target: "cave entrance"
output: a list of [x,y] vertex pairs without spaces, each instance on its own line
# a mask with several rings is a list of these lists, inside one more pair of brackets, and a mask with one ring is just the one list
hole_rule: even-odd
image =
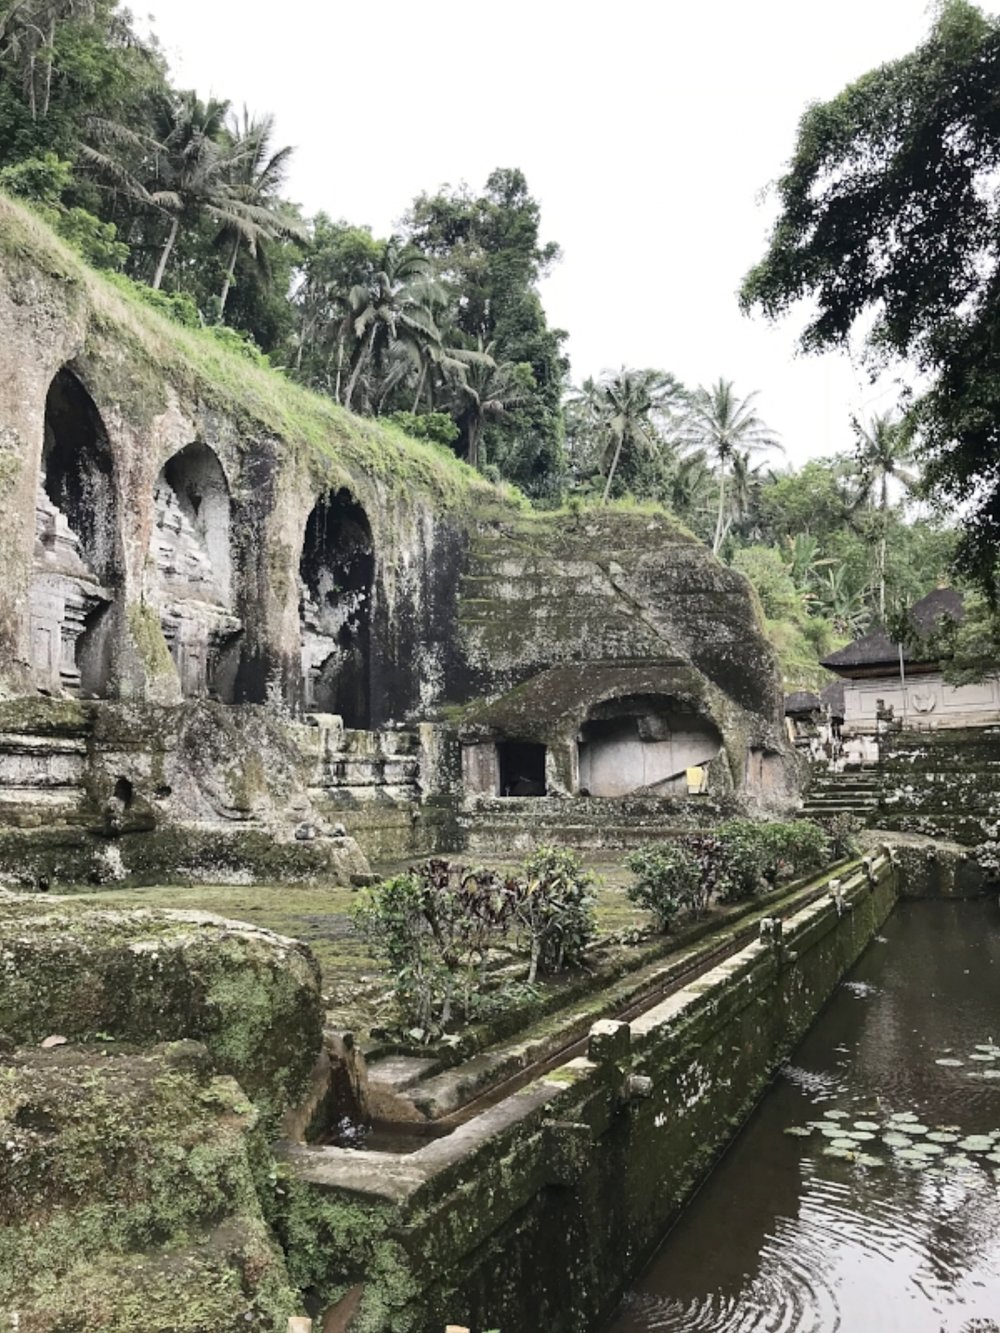
[[230,704],[234,698],[242,625],[233,608],[231,537],[231,499],[226,475],[214,450],[197,441],[176,452],[163,467],[154,486],[154,528],[151,537],[150,554],[163,633],[176,666],[184,697],[210,696]]
[[339,714],[347,728],[368,729],[371,721],[371,622],[375,559],[372,532],[365,511],[344,488],[317,503],[307,520],[300,563],[300,620],[302,663],[302,703],[305,710]]
[[64,367],[53,379],[46,398],[43,445],[36,501],[35,544],[29,606],[33,672],[37,687],[44,693],[68,693],[85,697],[105,697],[110,687],[113,640],[111,610],[124,573],[113,456],[104,425],[91,395],[72,371]]
[[543,744],[515,741],[504,741],[496,744],[499,776],[499,795],[505,797],[540,797],[546,795],[546,748]]
[[593,707],[578,736],[579,792],[595,796],[618,797],[639,793],[651,795],[685,796],[691,789],[705,790],[702,773],[696,784],[693,776],[721,752],[722,736],[714,723],[677,699],[667,696],[639,695],[605,701]]

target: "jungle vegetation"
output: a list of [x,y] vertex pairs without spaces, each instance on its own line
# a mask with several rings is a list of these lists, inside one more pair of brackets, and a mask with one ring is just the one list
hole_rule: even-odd
[[874,355],[907,354],[935,377],[930,393],[902,416],[855,423],[855,449],[792,469],[756,395],[723,376],[705,386],[684,385],[665,368],[624,367],[571,385],[562,332],[549,326],[538,287],[560,250],[543,236],[540,209],[520,169],[497,168],[480,189],[446,185],[413,199],[390,237],[324,212],[308,218],[286,193],[291,148],[276,141],[273,117],[175,87],[155,38],[143,36],[118,0],[0,0],[0,188],[35,207],[89,261],[183,324],[211,326],[237,350],[361,414],[390,418],[413,435],[451,450],[490,477],[515,483],[537,504],[648,503],[666,506],[755,585],[791,687],[819,683],[818,657],[947,579],[958,539],[952,527],[919,501],[922,479],[940,496],[976,501],[959,550],[970,569],[1000,528],[1000,483],[992,475],[1000,378],[990,337],[995,306],[996,202],[980,188],[998,150],[996,80],[1000,28],[963,0],[945,3],[925,48],[806,113],[794,161],[778,187],[783,209],[767,255],[746,281],[743,302],[775,316],[806,290],[816,294],[820,312],[803,337],[807,348],[837,344],[871,304],[884,311],[869,342]]

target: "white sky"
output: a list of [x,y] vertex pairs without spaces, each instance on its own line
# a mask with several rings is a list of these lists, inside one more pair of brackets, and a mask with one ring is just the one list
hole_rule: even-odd
[[895,398],[891,384],[873,388],[846,357],[794,358],[794,318],[776,327],[740,315],[735,297],[743,273],[761,256],[773,208],[759,196],[790,156],[798,120],[808,101],[833,97],[851,78],[913,49],[932,21],[927,0],[757,0],[573,3],[568,0],[508,0],[503,4],[448,0],[324,3],[320,0],[153,0],[152,20],[178,83],[277,115],[277,143],[297,145],[287,192],[311,213],[321,209],[386,235],[417,192],[464,180],[478,190],[494,166],[520,166],[542,208],[542,240],[557,240],[565,256],[542,287],[549,323],[568,330],[573,380],[624,364],[669,369],[691,387],[725,375],[743,393],[759,389],[758,410],[780,433],[792,462],[850,445],[849,414],[889,409]]

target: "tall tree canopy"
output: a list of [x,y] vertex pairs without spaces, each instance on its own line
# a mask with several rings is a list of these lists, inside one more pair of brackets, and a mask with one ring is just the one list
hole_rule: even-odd
[[741,303],[775,318],[803,297],[814,297],[816,307],[800,340],[807,351],[844,345],[862,317],[868,319],[867,348],[876,361],[891,356],[912,358],[931,386],[910,409],[906,426],[919,438],[928,487],[942,501],[967,505],[962,562],[993,588],[1000,549],[1000,199],[995,180],[1000,161],[1000,23],[965,0],[944,0],[926,41],[914,53],[866,74],[830,102],[810,107],[801,121],[794,158],[776,187],[781,210],[764,258],[745,278]]
[[558,245],[540,242],[540,204],[530,195],[524,174],[516,169],[497,169],[489,175],[484,192],[476,196],[466,186],[418,196],[405,219],[405,231],[413,246],[436,260],[439,274],[450,295],[450,321],[472,346],[492,346],[497,364],[523,365],[530,370],[522,400],[486,425],[483,442],[488,460],[530,493],[543,495],[559,485],[563,469],[561,397],[567,366],[560,348],[566,334],[548,327],[536,284],[559,255]]

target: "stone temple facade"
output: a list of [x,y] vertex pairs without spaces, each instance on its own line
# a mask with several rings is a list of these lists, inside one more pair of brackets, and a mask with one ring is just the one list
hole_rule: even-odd
[[132,305],[49,242],[10,204],[0,200],[0,328],[0,482],[5,520],[0,536],[0,876],[24,882],[346,876],[366,871],[368,858],[464,847],[486,852],[538,841],[620,845],[730,809],[789,802],[798,773],[782,728],[779,677],[748,586],[665,515],[638,511],[526,512],[468,470],[391,430],[358,420]]

